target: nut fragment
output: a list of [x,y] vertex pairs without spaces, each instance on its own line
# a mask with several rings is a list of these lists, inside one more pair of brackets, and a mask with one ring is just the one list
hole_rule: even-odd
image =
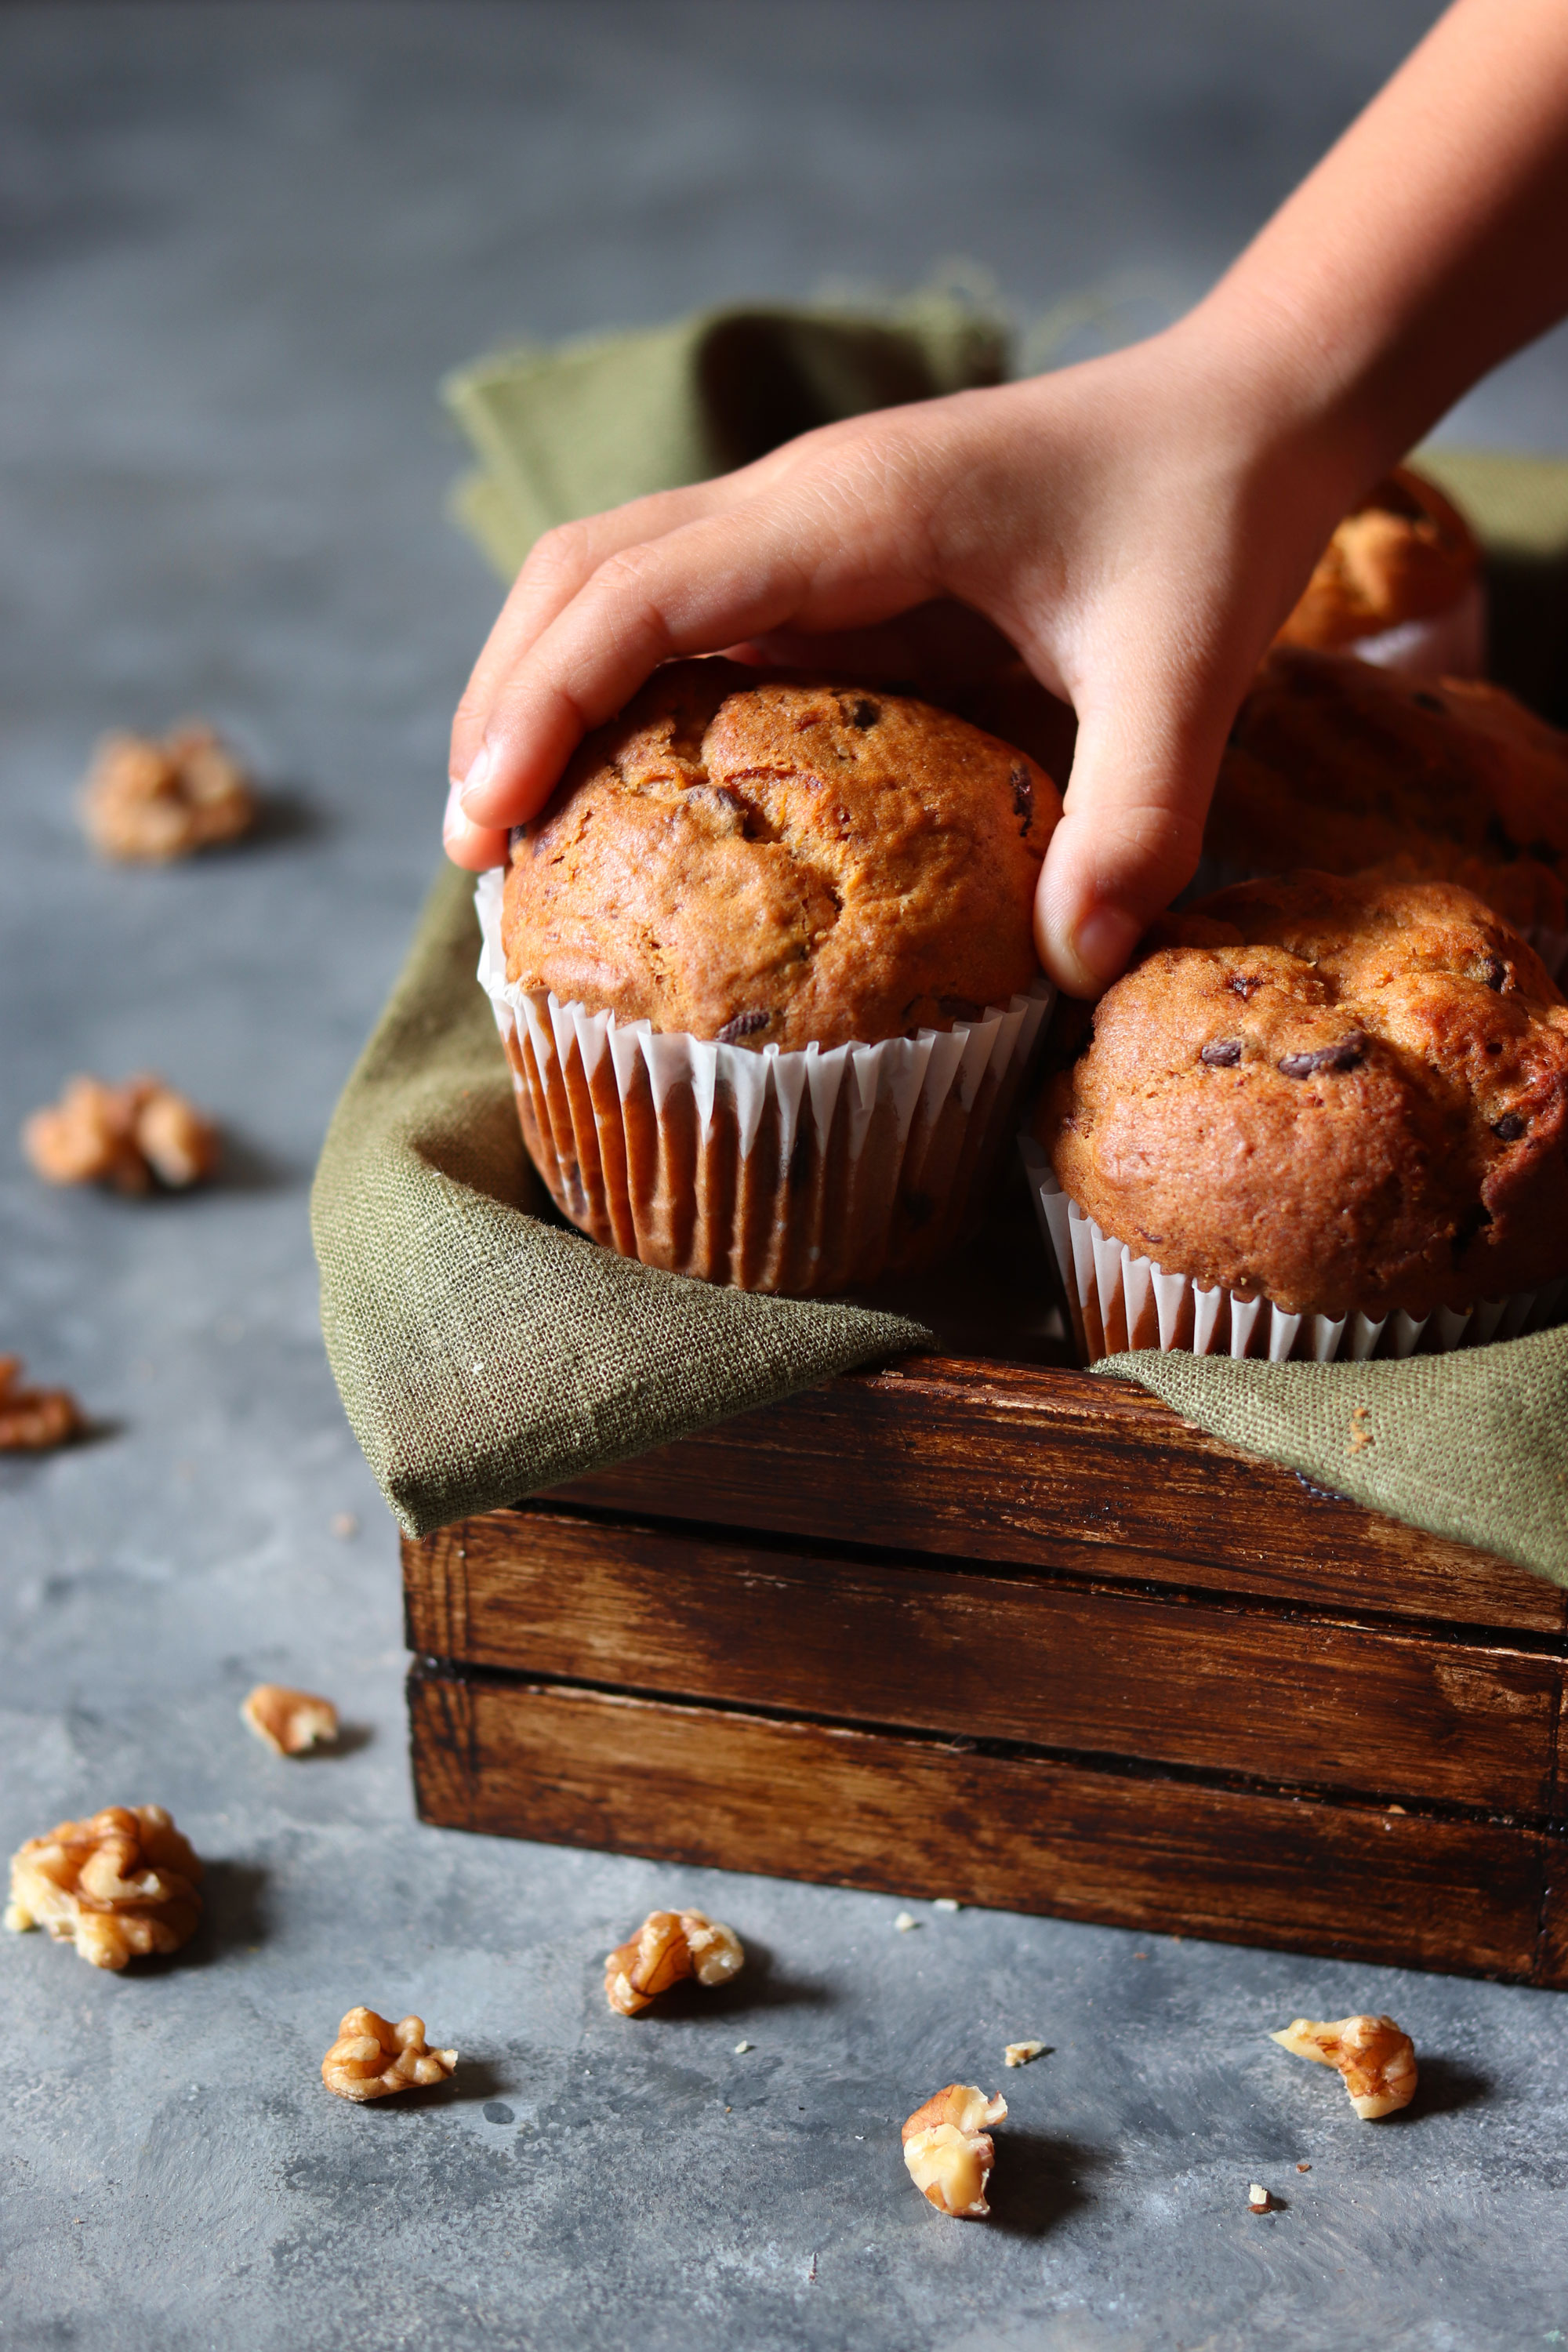
[[85,1822],[63,1821],[47,1835],[27,1840],[11,1858],[11,1898],[4,1924],[18,1933],[41,1926],[57,1940],[70,1940],[80,1957],[101,1969],[121,1969],[132,1956],[173,1953],[188,1940],[197,1925],[203,1902],[194,1885],[203,1876],[203,1865],[163,1807],[109,1807]]
[[248,1727],[279,1755],[299,1755],[320,1744],[335,1742],[339,1732],[338,1714],[331,1700],[270,1683],[255,1686],[242,1703],[240,1712]]
[[736,1975],[744,1964],[744,1949],[733,1930],[690,1910],[651,1912],[636,1937],[608,1955],[605,1961],[605,1991],[610,2007],[626,2016],[635,2015],[678,1981],[690,1975],[705,1987],[718,1986]]
[[85,1428],[85,1419],[74,1398],[67,1391],[26,1390],[19,1385],[24,1362],[16,1356],[0,1357],[0,1451],[44,1451],[65,1443]]
[[179,728],[162,742],[121,732],[102,738],[86,780],[81,804],[82,822],[91,844],[101,855],[119,861],[166,862],[238,837],[252,826],[257,814],[254,792],[239,762],[209,726],[193,722]]
[[1026,2039],[1006,2044],[1004,2052],[1005,2064],[1010,2068],[1025,2065],[1039,2056],[1045,2052],[1047,2045],[1039,2039]]
[[170,1189],[184,1189],[209,1176],[216,1165],[220,1145],[216,1129],[184,1098],[154,1075],[142,1074],[111,1086],[89,1075],[72,1077],[58,1103],[32,1113],[22,1129],[23,1150],[38,1176],[56,1185],[101,1181],[126,1193],[147,1193],[155,1181]]
[[1359,2014],[1332,2023],[1297,2019],[1287,2029],[1273,2032],[1269,2038],[1294,2053],[1339,2069],[1353,2107],[1363,2119],[1375,2119],[1408,2105],[1418,2084],[1413,2040],[1387,2015]]
[[328,2090],[348,2100],[362,2103],[447,2080],[455,2070],[458,2054],[455,2049],[433,2051],[426,2046],[423,2019],[411,2015],[395,2025],[363,2005],[351,2010],[342,2020],[336,2042],[322,2059],[321,2076]]
[[1247,2201],[1251,2211],[1260,2213],[1269,2211],[1272,2202],[1270,2193],[1264,2185],[1255,2182],[1249,2185]]
[[952,2084],[932,2095],[902,2126],[905,2164],[916,2186],[938,2210],[955,2218],[984,2217],[989,2211],[985,2192],[994,2158],[994,2147],[987,2127],[1007,2118],[1007,2104],[999,2094],[988,2098],[978,2087]]

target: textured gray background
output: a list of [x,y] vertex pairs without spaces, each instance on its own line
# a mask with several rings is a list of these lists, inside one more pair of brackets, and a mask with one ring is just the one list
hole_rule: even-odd
[[[1196,294],[1430,17],[1421,0],[1006,0],[602,5],[8,7],[0,13],[1,1138],[72,1068],[163,1067],[241,1139],[232,1179],[202,1199],[147,1205],[46,1192],[0,1150],[0,1341],[81,1393],[103,1433],[51,1461],[1,1465],[0,1838],[116,1800],[162,1800],[212,1858],[210,1923],[185,1964],[108,1978],[34,1937],[0,1948],[1,2347],[310,2347],[407,2345],[726,2347],[1532,2346],[1566,2336],[1567,2009],[1552,1996],[917,1905],[919,1930],[895,1934],[896,1902],[435,1833],[411,1821],[394,1534],[344,1427],[319,1349],[304,1203],[310,1163],[334,1094],[395,968],[433,855],[447,718],[495,592],[439,512],[458,457],[432,400],[442,367],[497,341],[651,320],[718,297],[910,285],[954,255],[993,269],[1025,319],[1083,287],[1110,288],[1120,335]],[[276,790],[268,835],[246,852],[166,875],[95,869],[72,829],[70,793],[96,730],[194,709],[229,728]],[[895,2127],[919,2097],[952,2075],[995,2082],[1003,2040],[1034,2032],[1053,2054],[1015,2075],[993,2227],[942,2224],[904,2183]],[[605,2011],[597,1962],[653,1900],[684,1889],[771,1956],[723,1997],[634,2025]],[[1404,2122],[1359,2126],[1332,2075],[1287,2061],[1262,2036],[1293,2014],[1389,2005],[1416,2033],[1429,2087]],[[315,2069],[345,2007],[418,2011],[469,2063],[426,2105],[358,2111],[324,2096]],[[1568,449],[1568,346],[1559,334],[1478,393],[1453,427],[1468,439]],[[234,1710],[262,1674],[334,1692],[361,1736],[342,1759],[285,1765],[247,1739]],[[1289,2200],[1264,2221],[1244,2210],[1255,2177]]]

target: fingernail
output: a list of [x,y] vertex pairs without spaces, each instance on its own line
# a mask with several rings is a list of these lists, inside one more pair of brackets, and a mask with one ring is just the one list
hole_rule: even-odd
[[[490,780],[496,764],[493,751],[488,742],[483,744],[457,789],[465,805],[465,814],[468,814],[466,805],[468,795],[480,788]],[[470,817],[470,821],[480,822],[478,818]]]
[[1079,961],[1099,983],[1107,984],[1118,977],[1125,967],[1143,927],[1137,919],[1120,908],[1103,906],[1094,908],[1079,926],[1072,941],[1073,950]]
[[460,796],[463,786],[461,781],[454,778],[450,780],[442,823],[443,842],[449,841],[463,830],[468,822],[461,808]]

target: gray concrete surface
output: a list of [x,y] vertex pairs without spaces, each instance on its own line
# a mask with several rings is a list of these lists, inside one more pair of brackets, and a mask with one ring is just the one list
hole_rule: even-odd
[[[0,1838],[119,1799],[163,1801],[213,1863],[208,1924],[184,1963],[103,1977],[37,1937],[0,1948],[0,2347],[1518,2347],[1568,2338],[1568,2009],[1552,1996],[970,1912],[893,1929],[896,1902],[426,1832],[413,1822],[405,1759],[395,1543],[331,1390],[316,1331],[305,1188],[332,1097],[396,964],[433,854],[447,716],[494,593],[439,512],[458,457],[431,397],[441,367],[499,339],[651,319],[723,294],[806,294],[824,278],[906,285],[953,253],[990,266],[1025,315],[1107,279],[1151,314],[1196,293],[1430,16],[1405,0],[992,0],[673,5],[8,7],[0,13],[1,1137],[70,1069],[158,1066],[220,1114],[240,1142],[231,1177],[201,1199],[145,1204],[43,1191],[0,1149],[0,1343],[79,1391],[100,1424],[93,1442],[47,1461],[0,1465]],[[231,729],[274,788],[273,822],[246,852],[163,875],[94,868],[72,827],[70,792],[96,730],[194,709]],[[952,2076],[998,2081],[1002,2042],[1034,2032],[1051,2055],[1013,2076],[994,2226],[943,2224],[902,2179],[896,2126],[919,2096]],[[655,1899],[676,1890],[732,1920],[766,1958],[725,1995],[634,2025],[605,2011],[597,1962]],[[1332,2075],[1290,2063],[1263,2037],[1291,2014],[1390,2007],[1415,2032],[1428,2087],[1405,2121],[1359,2126]],[[315,2071],[344,2008],[416,2009],[466,2056],[454,2085],[420,2105],[358,2111],[323,2095]],[[1476,395],[1456,426],[1470,438],[1568,448],[1568,347],[1559,335]],[[237,1701],[263,1675],[337,1693],[355,1732],[340,1759],[283,1764],[240,1731]],[[1245,2210],[1254,2178],[1285,2200],[1267,2220]]]

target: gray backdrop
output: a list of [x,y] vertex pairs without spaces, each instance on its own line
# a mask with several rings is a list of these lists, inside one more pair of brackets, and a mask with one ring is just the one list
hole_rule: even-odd
[[[1397,0],[826,0],[447,5],[8,6],[0,12],[0,1139],[72,1070],[158,1066],[220,1115],[237,1142],[227,1181],[198,1200],[139,1204],[43,1191],[0,1144],[0,1345],[76,1388],[100,1424],[95,1442],[42,1463],[0,1463],[0,1836],[115,1801],[163,1801],[212,1860],[210,1921],[186,1963],[110,1979],[37,1937],[0,1943],[1,2345],[187,2348],[453,2346],[733,2347],[1516,2346],[1568,2332],[1560,2215],[1568,2120],[1556,1997],[968,1912],[893,1929],[898,1902],[440,1834],[413,1824],[405,1759],[394,1534],[340,1417],[316,1333],[305,1187],[333,1096],[395,966],[435,852],[447,719],[496,591],[440,513],[458,458],[433,398],[442,368],[495,341],[643,321],[721,299],[910,286],[954,258],[990,273],[1026,325],[1088,289],[1110,315],[1058,349],[1083,352],[1166,318],[1203,289],[1435,13]],[[95,868],[73,827],[70,793],[100,727],[164,724],[194,709],[231,730],[273,788],[268,832],[246,852],[163,875]],[[1008,2196],[989,2230],[942,2224],[904,2181],[896,2126],[939,2082],[999,2078],[1002,2042],[1034,2032],[1052,2054],[1006,2081]],[[598,1986],[602,1953],[671,1891],[730,1917],[767,1958],[729,1993],[666,2022],[611,2019]],[[1273,2051],[1268,2026],[1390,2006],[1416,2032],[1430,2087],[1405,2122],[1361,2126],[1333,2078]],[[325,2096],[315,2073],[342,2011],[419,2010],[467,2063],[425,2106],[358,2111]],[[1568,341],[1558,334],[1473,395],[1449,428],[1468,440],[1568,449]],[[283,1765],[240,1731],[237,1701],[264,1674],[334,1692],[357,1731],[341,1759]],[[1245,2210],[1254,2178],[1289,2200],[1266,2221]]]

